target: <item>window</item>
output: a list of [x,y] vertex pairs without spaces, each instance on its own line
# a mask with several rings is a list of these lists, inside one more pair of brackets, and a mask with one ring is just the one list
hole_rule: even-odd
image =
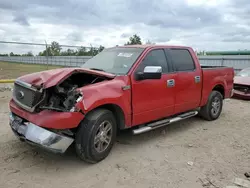
[[193,71],[195,69],[195,65],[193,60],[188,50],[184,49],[172,49],[170,50],[169,50],[171,57],[172,61],[176,71]]
[[237,75],[237,76],[246,77],[250,77],[250,68],[248,68],[241,70]]
[[114,48],[109,48],[105,49],[101,52],[87,61],[82,65],[83,68],[98,69],[103,70],[103,71],[115,74],[123,74],[121,75],[127,74],[127,73],[133,65],[139,56],[140,56],[144,49],[143,48],[123,47],[112,47]]
[[164,50],[160,49],[156,50],[153,50],[147,54],[143,61],[140,64],[137,71],[141,71],[142,72],[146,66],[160,66],[162,67],[162,71],[163,73],[167,73],[168,71],[168,67],[166,58]]

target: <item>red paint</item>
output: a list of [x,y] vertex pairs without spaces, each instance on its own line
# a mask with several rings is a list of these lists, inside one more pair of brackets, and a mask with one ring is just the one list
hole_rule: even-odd
[[174,114],[175,96],[175,88],[167,88],[167,79],[176,79],[176,74],[164,74],[161,79],[157,80],[149,80],[137,81],[132,78],[132,98],[133,120],[133,125],[136,125],[156,120]]
[[214,88],[214,87],[219,85],[220,86],[224,88],[224,94],[225,98],[230,98],[231,92],[233,88],[233,82],[234,72],[233,68],[229,68],[225,67],[226,68],[210,69],[203,69],[203,76],[202,74],[203,80],[203,84],[201,102],[200,106],[201,106],[205,105],[211,92]]
[[11,112],[12,112],[21,117],[34,124],[47,128],[62,129],[73,128],[77,127],[80,122],[84,117],[80,112],[57,112],[46,110],[42,111],[39,113],[29,113],[17,106],[13,100],[11,100],[9,104]]
[[250,93],[246,93],[241,91],[235,90],[234,89],[233,97],[236,98],[247,100],[250,100]]
[[26,75],[23,76],[19,78],[18,79],[24,82],[29,83],[32,85],[37,86],[41,86],[39,85],[44,84],[43,88],[48,88],[57,84],[62,81],[66,78],[72,74],[76,72],[83,72],[91,74],[93,74],[101,76],[105,76],[109,78],[114,78],[114,75],[108,73],[97,71],[81,68],[61,68],[59,69],[55,69],[44,71],[39,72]]
[[125,123],[127,126],[131,126],[131,90],[127,90],[123,91],[122,88],[123,86],[130,85],[130,81],[128,76],[118,76],[113,79],[113,80],[101,82],[91,85],[89,85],[78,89],[83,92],[84,98],[84,99],[76,105],[80,108],[86,113],[94,109],[103,105],[112,104],[114,104],[120,107],[124,113],[125,117]]
[[[177,113],[184,112],[188,110],[197,108],[199,106],[201,98],[202,85],[202,71],[198,60],[194,52],[191,48],[187,48],[193,58],[196,69],[194,71],[184,72],[178,72],[177,74],[175,92],[175,113]],[[200,83],[195,83],[195,79],[193,78],[196,76],[200,76],[201,78],[201,79]]]
[[[250,87],[250,77],[235,76],[234,79],[234,84],[238,84],[248,86]],[[246,93],[246,92],[239,91],[235,89],[233,95],[233,97],[241,99],[250,100],[250,93]]]
[[[95,74],[102,75],[113,79],[86,86],[78,89],[83,93],[83,100],[77,103],[77,107],[81,109],[85,114],[96,108],[104,105],[111,104],[118,106],[123,112],[125,119],[125,123],[127,127],[134,126],[166,117],[205,105],[210,94],[214,87],[219,85],[225,89],[225,98],[229,98],[233,85],[233,79],[234,73],[232,68],[225,68],[201,69],[198,59],[193,50],[187,47],[168,46],[134,45],[132,47],[146,48],[132,67],[126,76],[116,76],[112,74],[80,68],[69,68],[59,69],[30,74],[18,79],[34,85],[39,85],[43,83],[45,88],[53,86],[62,81],[76,71],[80,71]],[[160,48],[184,48],[189,50],[194,60],[196,66],[196,70],[192,72],[175,72],[162,75],[162,78],[158,80],[150,80],[136,81],[134,78],[134,73],[137,67],[150,50]],[[10,104],[11,111],[35,124],[44,127],[60,129],[77,127],[84,116],[78,112],[54,112],[46,110],[39,113],[33,114],[27,112],[20,108],[11,99]],[[168,79],[175,79],[176,85],[172,88],[168,88],[166,84]],[[194,76],[200,76],[200,83],[194,83]],[[127,90],[121,89],[125,86],[132,86]]]

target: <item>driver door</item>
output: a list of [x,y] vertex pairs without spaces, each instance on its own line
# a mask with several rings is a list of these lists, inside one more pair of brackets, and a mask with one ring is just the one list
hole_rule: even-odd
[[[135,73],[132,79],[132,100],[133,120],[133,125],[137,125],[156,120],[172,115],[173,115],[174,111],[175,93],[174,80],[176,76],[174,73],[169,73],[171,72],[167,60],[166,55],[163,49],[153,49],[146,54],[145,58],[140,62],[138,67],[136,68]],[[135,74],[138,72],[142,72],[146,66],[162,66],[162,77],[159,79],[137,80],[135,78]]]

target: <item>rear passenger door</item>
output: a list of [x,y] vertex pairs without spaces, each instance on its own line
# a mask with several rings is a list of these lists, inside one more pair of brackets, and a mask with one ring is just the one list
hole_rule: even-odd
[[174,70],[177,74],[177,76],[175,82],[175,113],[185,112],[186,111],[191,110],[199,106],[200,102],[202,85],[201,78],[201,72],[198,66],[198,68],[197,68],[189,50],[187,49],[176,48],[172,48],[167,50],[167,53],[171,59],[172,65]]

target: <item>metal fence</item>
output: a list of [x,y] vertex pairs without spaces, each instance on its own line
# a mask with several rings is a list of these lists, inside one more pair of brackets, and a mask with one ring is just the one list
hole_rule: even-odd
[[[89,58],[90,60],[91,56],[47,56],[49,57],[43,56],[36,56],[32,57],[18,56],[14,57],[10,56],[0,56],[0,61],[9,62],[24,63],[35,64],[39,64],[60,65],[64,66],[77,67],[83,65]],[[244,55],[228,55],[226,56],[198,56],[199,60],[202,65],[217,66],[226,66],[233,67],[235,70],[237,72],[245,68],[250,67],[250,56]]]
[[237,72],[245,68],[250,67],[250,56],[248,55],[227,55],[225,56],[198,56],[200,63],[200,64],[204,65],[215,66],[224,66],[233,67],[235,71],[236,72]]
[[73,67],[78,67],[85,63],[86,61],[92,57],[93,56],[47,56],[49,57],[43,56],[36,56],[32,57],[20,56],[0,56],[0,61],[7,62],[21,63],[34,64],[40,64],[57,65]]

